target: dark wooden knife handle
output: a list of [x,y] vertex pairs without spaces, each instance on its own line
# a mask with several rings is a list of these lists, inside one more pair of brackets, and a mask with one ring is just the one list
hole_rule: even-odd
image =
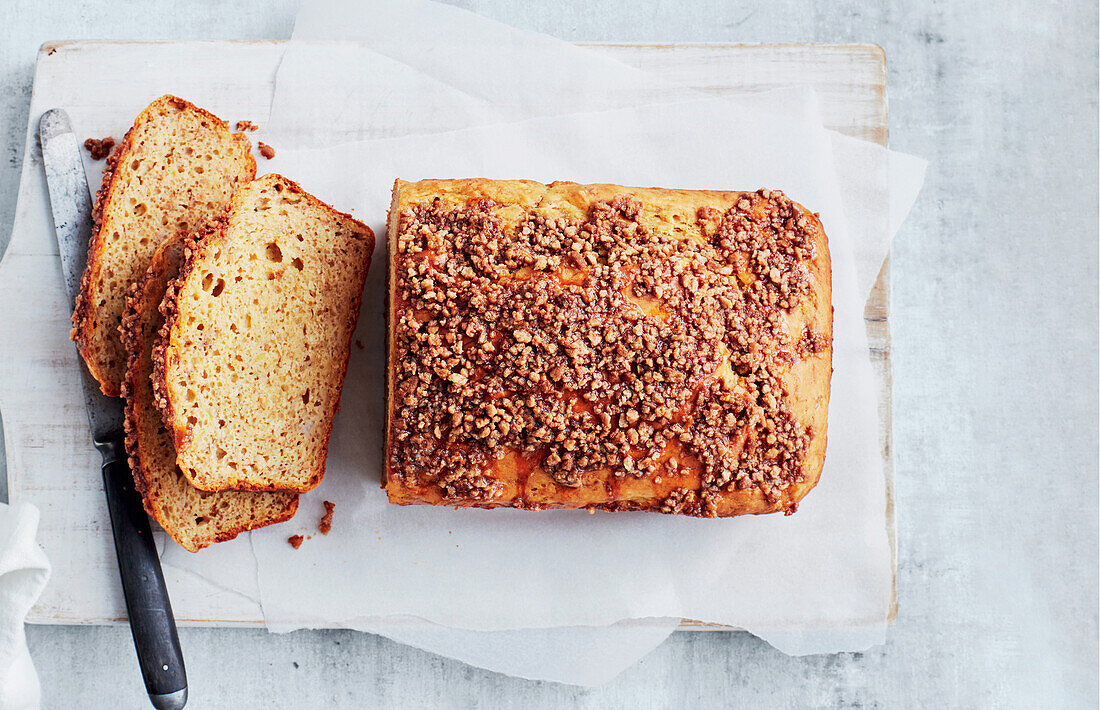
[[158,555],[141,497],[136,490],[125,452],[123,440],[120,436],[106,441],[96,441],[96,448],[103,454],[103,477],[124,595],[133,638],[145,685],[154,706],[158,708],[182,708],[186,702],[186,674],[175,622]]

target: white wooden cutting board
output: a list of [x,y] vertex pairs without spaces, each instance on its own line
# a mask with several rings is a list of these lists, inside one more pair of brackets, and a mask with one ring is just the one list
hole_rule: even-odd
[[[33,623],[109,623],[126,620],[99,471],[99,457],[90,444],[83,407],[47,401],[41,396],[47,385],[78,380],[77,359],[68,339],[70,305],[64,297],[41,161],[34,135],[40,113],[55,106],[67,109],[81,138],[120,134],[146,102],[164,93],[179,94],[231,121],[246,119],[262,124],[266,118],[284,42],[212,42],[65,42],[44,44],[38,58],[22,176],[11,243],[0,267],[0,337],[24,343],[36,365],[31,372],[16,372],[13,363],[0,361],[0,407],[41,412],[34,422],[4,419],[10,501],[30,501],[42,510],[39,539],[54,567],[51,581],[27,620]],[[883,145],[887,144],[885,62],[881,48],[871,45],[588,44],[624,62],[714,95],[736,95],[795,85],[812,86],[820,95],[826,127]],[[254,601],[171,567],[164,569],[178,622],[193,625],[262,625],[261,609]],[[886,264],[864,313],[878,377],[891,539],[893,543],[888,268]],[[53,280],[31,284],[17,276],[46,261]],[[121,85],[128,95],[145,95],[144,101],[121,106],[116,98]],[[102,165],[85,158],[87,172],[94,191]],[[75,470],[56,470],[58,458],[78,462]],[[708,626],[685,620],[687,628]]]

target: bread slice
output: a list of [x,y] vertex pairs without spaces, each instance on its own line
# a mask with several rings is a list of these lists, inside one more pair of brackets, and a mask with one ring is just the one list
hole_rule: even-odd
[[169,288],[161,308],[166,318],[154,354],[154,389],[167,426],[172,432],[179,466],[195,487],[204,490],[284,490],[305,493],[322,480],[333,419],[337,410],[364,283],[374,245],[374,234],[367,226],[317,200],[288,179],[272,173],[243,187],[233,198],[231,210],[189,254],[179,276]]
[[137,489],[143,497],[146,510],[174,540],[190,551],[197,551],[213,543],[232,539],[241,532],[287,520],[296,513],[299,497],[293,493],[202,492],[192,486],[176,465],[176,451],[154,402],[151,380],[153,341],[163,322],[159,307],[167,285],[177,274],[183,259],[185,239],[181,233],[169,237],[157,249],[143,278],[133,284],[128,293],[122,331],[128,361],[123,391],[126,398],[126,446]]
[[167,95],[155,100],[141,113],[108,162],[94,212],[95,230],[90,242],[87,263],[74,310],[72,335],[85,362],[105,394],[118,397],[127,364],[118,328],[124,312],[126,290],[143,275],[158,244],[177,231],[197,231],[226,210],[235,187],[253,179],[256,167],[249,139],[242,133],[232,133],[226,122],[178,97]]

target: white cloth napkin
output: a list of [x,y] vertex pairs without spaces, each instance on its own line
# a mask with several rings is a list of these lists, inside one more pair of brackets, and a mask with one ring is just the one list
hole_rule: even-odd
[[24,631],[24,619],[45,586],[50,575],[50,563],[36,541],[39,512],[34,505],[24,503],[14,506],[0,504],[0,710],[29,710],[40,707],[40,687],[38,678],[29,654]]

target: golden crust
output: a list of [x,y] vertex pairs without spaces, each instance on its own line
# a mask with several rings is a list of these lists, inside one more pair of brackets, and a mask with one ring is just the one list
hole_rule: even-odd
[[[134,133],[151,122],[159,110],[168,105],[195,113],[209,120],[214,126],[229,131],[229,124],[207,111],[173,95],[164,95],[154,101],[140,113],[122,141],[115,147],[103,171],[103,177],[93,209],[93,234],[89,242],[86,266],[81,279],[81,288],[75,301],[72,317],[73,326],[70,335],[90,372],[100,384],[103,394],[120,397],[123,361],[118,368],[112,367],[109,356],[96,349],[94,339],[97,324],[94,285],[103,266],[107,243],[104,234],[110,233],[115,203],[122,205],[126,170],[119,168],[125,165],[133,148]],[[246,162],[245,172],[254,177],[256,165],[250,151],[251,143],[245,134],[239,132],[231,135],[240,148]]]
[[[647,510],[710,516],[790,512],[818,481],[824,461],[831,362],[831,271],[827,239],[817,216],[776,192],[687,191],[557,182],[546,186],[532,181],[452,180],[396,181],[389,222],[386,475],[384,485],[391,502],[399,504],[439,504],[476,507],[579,508],[614,510]],[[403,230],[441,225],[449,240],[472,240],[469,224],[491,224],[484,244],[498,245],[501,253],[521,241],[519,250],[530,263],[534,257],[529,242],[515,238],[516,229],[530,229],[532,215],[575,225],[590,225],[598,205],[629,204],[614,217],[636,234],[661,234],[667,245],[682,242],[699,247],[694,251],[725,249],[733,260],[734,248],[706,246],[721,239],[734,218],[798,237],[803,258],[789,259],[782,275],[771,270],[776,288],[768,280],[768,268],[754,274],[755,265],[738,261],[733,281],[744,291],[768,295],[801,283],[790,308],[748,303],[747,311],[761,317],[773,312],[778,318],[769,342],[747,347],[746,358],[763,352],[770,365],[745,379],[732,372],[729,362],[703,371],[695,392],[706,390],[705,381],[723,380],[724,401],[743,404],[751,399],[746,388],[758,376],[782,393],[776,412],[778,445],[767,444],[748,425],[731,432],[719,455],[754,458],[754,473],[715,485],[715,466],[704,465],[700,452],[674,438],[651,457],[656,466],[642,475],[620,456],[633,470],[625,473],[611,455],[608,465],[589,467],[573,479],[545,465],[556,442],[520,445],[506,433],[479,458],[469,452],[478,448],[479,436],[496,425],[488,424],[479,432],[449,430],[447,421],[434,434],[414,431],[406,419],[431,420],[431,413],[407,404],[412,385],[399,379],[399,370],[408,359],[409,333],[399,338],[399,323],[421,326],[431,318],[410,313],[408,269],[420,259],[456,259],[453,249],[430,236],[418,239],[431,246],[420,251],[407,245],[415,240]],[[546,278],[559,285],[548,296],[590,281],[600,268],[598,254],[566,280],[563,269],[551,266],[539,275],[538,267],[502,268],[481,284],[490,291],[524,279]],[[672,325],[668,310],[670,301],[691,302],[691,288],[661,284],[667,298],[629,298],[661,333],[661,318]],[[783,448],[784,430],[791,441],[789,464],[774,481],[759,473],[760,448],[771,445],[767,455]],[[489,327],[487,341],[510,343],[509,358],[540,339],[534,328],[523,327],[522,343],[501,336],[498,327]],[[459,383],[474,382],[501,363],[490,358],[459,372]],[[467,469],[456,475],[441,463],[409,464],[425,449],[432,449],[434,461],[461,461]],[[435,289],[461,287],[462,278],[447,282],[439,267],[427,270]],[[414,389],[413,402],[424,394],[454,406],[455,400],[428,387]],[[603,436],[618,436],[635,422],[619,420],[603,426]],[[623,416],[606,402],[594,397],[593,416],[605,407],[613,416]],[[449,220],[452,213],[465,215],[460,237]],[[576,396],[560,386],[550,388],[548,397]],[[700,400],[692,399],[687,411],[699,419]],[[722,279],[703,273],[703,280],[720,287]],[[630,251],[629,238],[610,248]],[[549,356],[532,360],[545,366],[555,361]],[[607,442],[589,437],[589,450]],[[450,353],[450,361],[463,368],[467,363]],[[598,297],[586,308],[599,310],[603,303]],[[751,390],[762,403],[768,390]],[[604,320],[602,328],[634,307]],[[556,431],[558,439],[573,435],[564,429]],[[516,393],[507,391],[500,395],[505,402]],[[447,333],[447,324],[439,322],[438,333]],[[630,409],[630,418],[637,421],[640,412]],[[444,392],[454,392],[454,384],[442,386]],[[695,247],[685,248],[688,262]],[[489,271],[500,265],[489,258]],[[622,269],[637,269],[626,260]],[[489,445],[498,434],[489,432]],[[438,374],[423,373],[430,380]]]
[[114,382],[99,359],[93,356],[90,348],[91,334],[94,324],[90,295],[94,274],[102,254],[105,244],[101,236],[102,216],[120,158],[129,150],[131,135],[134,129],[131,128],[109,156],[104,170],[101,185],[96,194],[92,215],[93,221],[93,233],[89,242],[86,266],[81,278],[81,287],[75,300],[72,318],[73,327],[70,336],[93,377],[99,382],[103,393],[109,396],[122,396],[121,390]]

